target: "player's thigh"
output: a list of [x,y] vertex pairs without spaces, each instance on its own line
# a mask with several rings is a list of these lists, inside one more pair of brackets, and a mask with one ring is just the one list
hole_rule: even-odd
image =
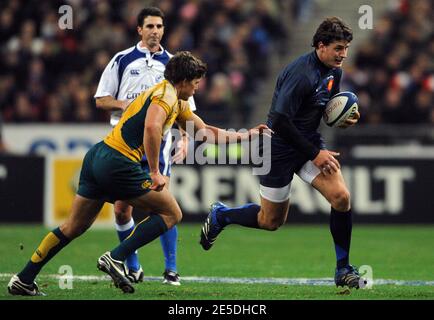
[[316,176],[311,183],[313,187],[321,193],[335,209],[345,210],[349,209],[349,204],[350,198],[349,192],[343,177],[340,168],[338,171],[331,174],[327,174],[321,173]]
[[114,211],[117,217],[118,216],[131,216],[132,212],[132,208],[126,201],[122,200],[118,200],[114,202]]
[[[125,200],[118,200],[114,202],[114,208],[116,216],[119,217],[119,215],[123,215],[121,216],[127,215],[131,216],[133,211],[133,207]],[[165,188],[169,189],[170,177],[168,176],[164,176],[164,178],[166,183]],[[142,207],[140,209],[146,213],[151,213],[152,209],[149,207],[146,208]]]
[[158,192],[154,191],[150,191],[138,197],[132,199],[126,200],[129,204],[142,210],[150,209],[154,214],[158,214],[162,217],[166,224],[168,228],[170,228],[181,220],[182,216],[181,210],[176,200],[166,187],[162,191]]
[[261,210],[258,217],[258,223],[261,228],[271,230],[275,230],[279,227],[286,221],[288,213],[289,207],[289,199],[291,183],[290,183],[283,187],[269,187],[261,185],[260,186],[261,206]]
[[276,221],[280,221],[285,222],[286,220],[289,209],[289,199],[286,200],[282,202],[274,202],[269,200],[262,197],[261,198],[261,214],[263,215],[263,219],[267,220]]
[[104,204],[104,200],[90,199],[86,198],[79,195],[76,195],[73,201],[72,207],[70,215],[66,221],[60,228],[63,233],[70,239],[77,237],[89,228],[95,220]]

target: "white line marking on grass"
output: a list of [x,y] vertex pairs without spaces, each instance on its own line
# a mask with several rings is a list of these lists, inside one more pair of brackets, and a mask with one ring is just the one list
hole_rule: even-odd
[[[218,283],[241,284],[266,284],[289,285],[302,285],[325,286],[335,286],[333,278],[246,278],[224,277],[211,277],[185,276],[180,279],[185,282],[208,283]],[[376,285],[421,286],[434,286],[434,281],[412,280],[375,279],[372,284]],[[112,279],[108,276],[86,275],[74,275],[72,279],[82,281],[91,281],[95,282],[102,281],[108,281]],[[41,278],[63,279],[66,276],[58,275],[43,275],[37,276]],[[162,281],[162,277],[150,276],[145,276],[143,281]],[[9,279],[14,274],[10,273],[0,273],[0,279],[2,280]]]

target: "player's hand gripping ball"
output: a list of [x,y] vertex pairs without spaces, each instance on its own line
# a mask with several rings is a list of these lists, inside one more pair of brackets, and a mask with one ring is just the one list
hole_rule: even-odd
[[351,119],[355,115],[358,110],[358,98],[354,93],[347,91],[344,92],[341,92],[333,96],[327,104],[324,111],[323,115],[323,119],[326,124],[331,127],[338,127],[344,124],[347,119]]

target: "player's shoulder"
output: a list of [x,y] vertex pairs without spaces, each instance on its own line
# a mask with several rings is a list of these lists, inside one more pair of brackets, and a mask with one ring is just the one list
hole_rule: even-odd
[[319,62],[319,61],[314,50],[299,57],[296,61],[294,68],[294,72],[302,76],[306,84],[310,84],[313,85],[318,82],[321,76],[321,68],[323,68]]
[[286,67],[288,69],[303,70],[301,69],[311,68],[312,66],[312,64],[311,53],[306,53],[298,57],[289,63]]
[[163,81],[155,85],[152,94],[153,98],[157,98],[158,100],[162,100],[168,104],[169,106],[175,104],[178,100],[176,90],[172,84],[168,81],[167,80],[163,80]]
[[314,82],[312,77],[315,73],[313,68],[309,60],[307,55],[302,55],[291,62],[282,70],[279,76],[280,81],[288,81],[292,83],[301,82],[308,85]]

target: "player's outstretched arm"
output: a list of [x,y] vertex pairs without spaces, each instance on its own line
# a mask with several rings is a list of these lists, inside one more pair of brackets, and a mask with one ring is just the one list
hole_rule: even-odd
[[106,96],[102,97],[99,97],[95,99],[96,105],[96,107],[102,109],[106,111],[112,111],[125,110],[128,105],[130,104],[130,100],[117,100],[111,96]]
[[249,130],[244,132],[240,132],[228,131],[217,127],[211,126],[205,123],[200,117],[195,114],[191,114],[189,118],[177,122],[181,127],[188,132],[187,127],[187,123],[189,122],[193,123],[195,136],[194,139],[201,141],[205,141],[209,143],[217,143],[219,144],[240,142],[241,141],[250,139],[251,137],[265,133],[270,133],[271,131],[265,124],[261,124]]

